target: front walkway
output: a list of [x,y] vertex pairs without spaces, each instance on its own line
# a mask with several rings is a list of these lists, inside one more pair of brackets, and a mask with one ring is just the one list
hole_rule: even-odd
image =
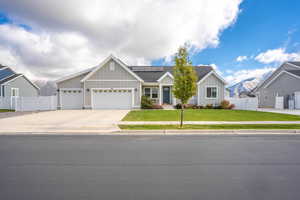
[[[300,121],[184,121],[184,124],[195,125],[211,125],[230,124],[300,124]],[[181,122],[177,121],[122,121],[117,124],[121,125],[177,125]]]
[[284,109],[283,110],[279,109],[260,108],[258,109],[257,110],[257,111],[270,112],[276,113],[289,114],[296,115],[300,115],[300,110],[296,110]]

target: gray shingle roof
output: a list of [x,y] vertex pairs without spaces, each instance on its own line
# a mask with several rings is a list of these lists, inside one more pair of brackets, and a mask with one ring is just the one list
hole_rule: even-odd
[[289,70],[287,71],[295,75],[300,77],[300,70]]
[[[135,73],[146,82],[157,82],[157,80],[167,72],[171,72],[169,73],[173,74],[173,66],[128,66],[130,70],[131,70]],[[198,76],[198,81],[202,79],[205,75],[212,71],[214,69],[210,66],[194,66],[194,68]]]
[[291,62],[288,62],[294,65],[300,66],[300,61],[295,61]]

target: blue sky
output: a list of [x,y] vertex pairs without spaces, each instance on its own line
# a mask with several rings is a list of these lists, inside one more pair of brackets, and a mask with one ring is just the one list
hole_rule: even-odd
[[[279,0],[249,0],[243,2],[240,7],[241,10],[237,20],[232,26],[222,32],[220,36],[220,43],[218,47],[214,48],[208,48],[200,52],[193,55],[191,59],[194,64],[210,64],[214,63],[218,66],[219,70],[226,74],[226,70],[231,70],[235,71],[243,69],[254,69],[268,67],[276,67],[282,63],[280,62],[262,63],[255,60],[254,57],[261,53],[271,49],[285,48],[287,53],[296,52],[300,52],[300,1],[294,0],[285,1]],[[238,56],[246,56],[249,58],[241,62],[236,61]],[[158,60],[153,63],[158,64],[163,63],[163,60]]]
[[[119,15],[103,20],[100,15],[91,13],[102,13],[83,3],[82,7],[90,14],[77,16],[77,8],[70,4],[62,4],[57,0],[49,1],[48,9],[41,13],[37,7],[42,9],[44,5],[31,1],[27,4],[6,2],[2,10],[0,7],[0,25],[5,33],[15,32],[18,38],[24,38],[24,41],[15,40],[10,38],[0,38],[0,59],[8,60],[1,56],[1,47],[5,56],[11,57],[11,64],[20,65],[20,69],[42,77],[54,77],[63,70],[70,72],[99,63],[99,59],[112,52],[118,55],[129,63],[158,65],[171,64],[165,59],[170,57],[179,44],[191,41],[192,45],[196,46],[196,52],[192,53],[191,59],[194,65],[204,64],[216,66],[216,70],[221,73],[231,84],[249,76],[258,76],[277,67],[286,60],[300,60],[300,1],[294,0],[285,1],[279,0],[247,0],[240,2],[240,0],[230,0],[231,4],[218,0],[213,3],[197,4],[200,12],[195,15],[191,15],[194,6],[188,6],[183,12],[182,18],[177,18],[176,9],[182,8],[181,2],[163,5],[159,8],[155,7],[153,12],[169,9],[174,7],[175,11],[172,16],[172,9],[169,10],[170,19],[164,23],[164,18],[168,18],[168,15],[157,16],[146,17],[148,11],[131,16],[132,11],[124,17]],[[190,22],[191,26],[183,26],[183,29],[192,29],[178,34],[173,34],[175,30],[167,25],[175,22],[179,19],[184,19],[185,23]],[[133,24],[138,28],[138,23],[142,24],[142,37],[137,32],[131,33],[129,27]],[[65,9],[61,13],[58,9],[51,11],[50,6],[56,3]],[[109,1],[99,1],[93,0],[92,4],[96,6],[98,2],[109,6]],[[38,47],[29,50],[28,44],[32,44],[32,41],[36,42]],[[115,23],[121,21],[127,25],[126,29]],[[214,11],[215,4],[219,6],[222,12]],[[68,63],[69,68],[59,64],[63,62]],[[111,28],[107,31],[103,31],[103,26]],[[233,12],[228,21],[224,19]],[[74,63],[80,63],[80,67],[74,66]],[[141,18],[145,21],[138,22],[137,18]],[[68,40],[76,43],[69,45]],[[154,5],[147,4],[149,9]],[[144,4],[136,8],[144,8]],[[150,35],[145,35],[145,29]],[[197,29],[192,28],[201,24]],[[96,25],[101,28],[95,30]],[[210,13],[202,16],[201,13]],[[123,34],[115,34],[119,31]],[[166,33],[170,33],[169,39]],[[61,55],[65,56],[58,60]],[[10,24],[10,27],[3,27]],[[125,6],[120,3],[120,7]],[[134,40],[134,44],[129,43]],[[161,19],[161,28],[159,23]]]

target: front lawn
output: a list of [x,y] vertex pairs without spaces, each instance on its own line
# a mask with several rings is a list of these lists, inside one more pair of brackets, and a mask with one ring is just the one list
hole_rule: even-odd
[[0,113],[3,112],[14,112],[14,110],[4,109],[0,109]]
[[120,128],[124,130],[168,130],[185,129],[196,130],[194,129],[204,130],[213,129],[217,130],[217,129],[221,130],[232,129],[260,129],[300,129],[300,124],[244,124],[246,125],[240,124],[226,124],[222,125],[184,125],[183,128],[180,128],[179,125],[119,125]]
[[[284,114],[265,112],[254,111],[238,110],[233,110],[211,109],[196,109],[194,110],[190,109],[185,111],[184,118],[185,121],[300,121],[300,116],[294,115]],[[135,110],[137,111],[132,111],[127,114],[123,119],[123,121],[178,121],[180,116],[180,110]]]

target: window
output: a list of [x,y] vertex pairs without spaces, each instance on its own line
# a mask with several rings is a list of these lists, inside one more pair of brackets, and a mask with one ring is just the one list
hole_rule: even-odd
[[158,98],[158,88],[152,88],[151,98],[155,99]]
[[114,71],[115,69],[115,64],[112,60],[112,62],[110,62],[109,67],[110,71]]
[[148,97],[152,96],[151,95],[151,88],[144,88],[144,95]]
[[11,96],[14,97],[18,97],[19,95],[19,89],[17,88],[11,88]]
[[156,87],[152,87],[154,88],[144,88],[144,95],[152,99],[157,99],[158,97],[158,88]]
[[217,87],[207,87],[206,90],[206,98],[217,98]]

